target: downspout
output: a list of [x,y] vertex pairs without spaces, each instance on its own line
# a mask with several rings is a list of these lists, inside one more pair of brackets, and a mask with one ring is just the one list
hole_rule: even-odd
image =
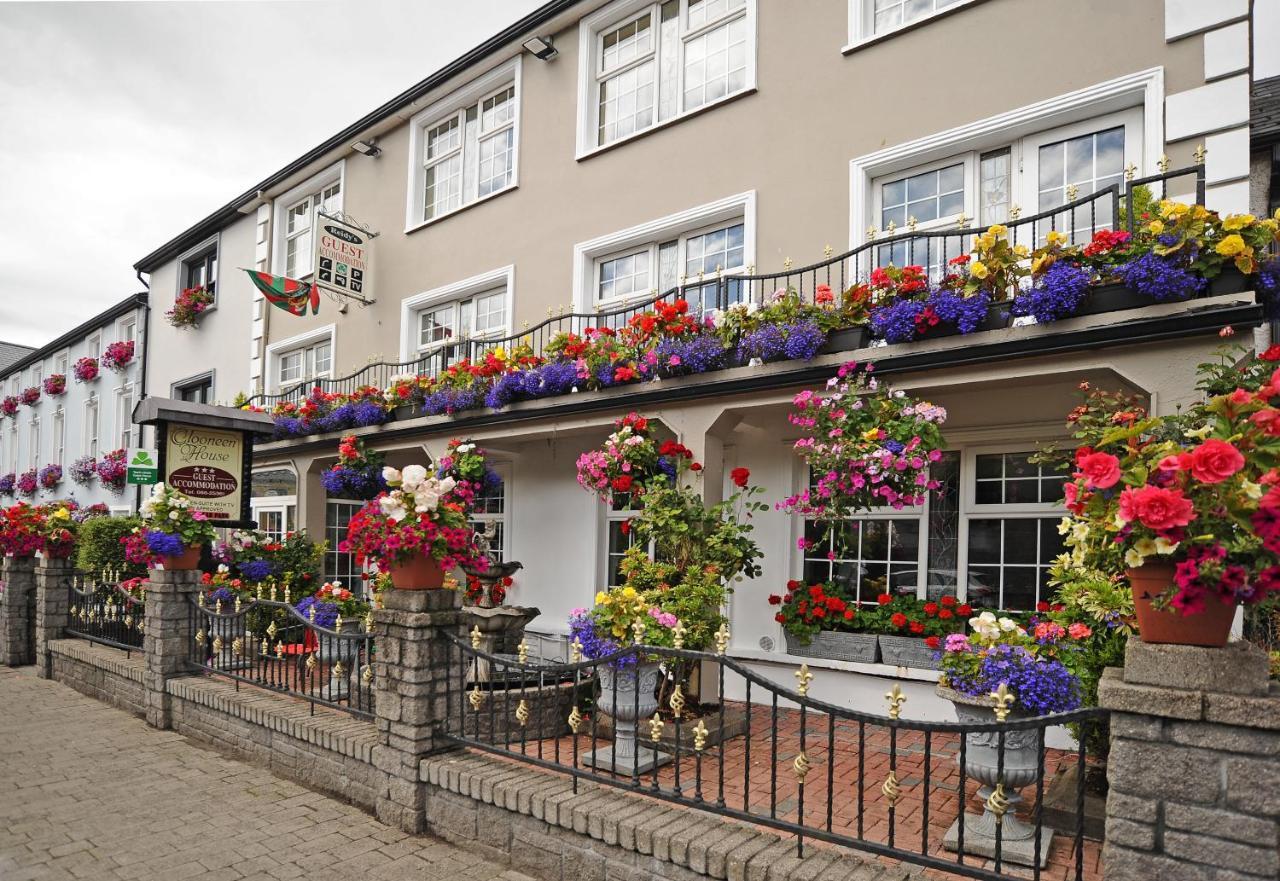
[[[144,307],[143,341],[141,367],[142,375],[139,401],[147,399],[147,387],[150,347],[150,320],[151,316],[150,295],[150,288],[148,282],[143,278],[141,270],[136,270],[136,276],[147,292]],[[141,485],[136,485],[135,490],[135,511],[140,510],[142,489]],[[139,436],[140,447],[144,445],[141,430]]]

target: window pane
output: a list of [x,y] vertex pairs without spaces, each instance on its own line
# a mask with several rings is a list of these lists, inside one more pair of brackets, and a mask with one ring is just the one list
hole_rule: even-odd
[[461,135],[458,117],[455,116],[428,131],[426,149],[426,159],[430,161],[436,159],[456,149],[461,144]]
[[685,48],[684,108],[688,110],[698,107],[739,90],[745,86],[746,56],[746,19],[739,18],[688,41]]
[[599,143],[604,144],[652,125],[654,120],[654,61],[648,61],[605,80],[600,86],[599,109]]
[[601,278],[598,299],[605,300],[624,297],[649,292],[649,253],[646,251],[601,262],[600,266]]
[[483,196],[501,189],[508,185],[512,179],[514,130],[509,128],[504,131],[480,141],[479,146],[479,168],[478,195]]
[[700,271],[707,275],[713,275],[718,269],[723,270],[741,268],[743,259],[743,224],[736,224],[729,227],[699,235],[689,237],[686,242],[686,261],[685,274],[690,277],[696,277]]
[[461,204],[461,185],[462,159],[461,155],[455,155],[427,168],[425,174],[425,217],[431,218],[456,208]]
[[500,93],[484,100],[481,105],[481,128],[483,132],[490,132],[514,120],[515,94],[514,85]]
[[318,345],[312,349],[313,376],[320,376],[328,373],[331,366],[331,345],[327,342]]
[[696,29],[711,21],[715,20],[735,9],[739,9],[744,6],[745,0],[689,0],[688,9],[688,25],[690,29]]
[[651,15],[646,12],[643,16],[603,35],[602,39],[601,72],[612,70],[651,51]]
[[982,155],[980,163],[980,200],[981,224],[991,224],[1001,222],[1007,219],[1010,207],[1010,179],[1011,163],[1010,152],[1007,148]]
[[941,169],[925,172],[882,185],[882,228],[888,228],[891,222],[899,228],[907,225],[912,217],[922,223],[958,214],[964,207],[964,181],[963,164],[957,163]]

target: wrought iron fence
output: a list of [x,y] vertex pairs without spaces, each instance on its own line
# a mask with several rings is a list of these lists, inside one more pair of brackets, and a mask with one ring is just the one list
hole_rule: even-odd
[[[801,856],[809,839],[975,878],[1084,878],[1085,866],[1096,861],[1098,844],[1084,839],[1086,744],[1092,727],[1105,722],[1106,712],[1095,708],[1029,719],[1009,709],[1013,698],[1003,689],[982,707],[957,706],[960,722],[927,722],[900,717],[905,698],[897,684],[888,692],[889,715],[850,710],[812,697],[813,674],[805,665],[796,670],[796,688],[784,688],[724,654],[729,635],[721,628],[715,653],[634,645],[605,657],[586,661],[576,643],[567,662],[531,659],[524,644],[516,657],[482,652],[478,630],[470,640],[451,635],[446,692],[450,741],[572,776],[575,788],[584,779],[794,834]],[[1055,830],[1046,827],[1043,811],[1047,779],[1070,768],[1075,771],[1073,828]],[[1053,751],[1045,746],[1049,729],[1071,724],[1079,736],[1073,749]],[[981,815],[964,813],[969,802],[981,805]]]
[[303,698],[314,708],[318,705],[344,711],[359,718],[372,719],[374,708],[374,687],[372,617],[345,621],[340,615],[329,627],[316,623],[313,616],[303,617],[291,603],[271,597],[209,604],[201,593],[190,604],[192,643],[189,658],[191,668],[234,681],[238,690],[242,683]]
[[[300,401],[316,386],[327,392],[349,393],[366,384],[385,387],[396,374],[419,374],[434,377],[459,360],[480,358],[489,349],[527,344],[538,357],[546,353],[548,344],[561,333],[582,334],[588,327],[622,327],[633,317],[650,309],[659,300],[679,298],[689,301],[692,311],[723,309],[738,303],[764,303],[777,290],[792,290],[803,302],[813,304],[821,286],[831,288],[837,295],[854,284],[867,281],[875,268],[887,265],[921,265],[937,276],[950,259],[970,252],[975,237],[985,232],[990,224],[970,225],[973,219],[960,214],[951,226],[920,229],[912,217],[903,228],[867,229],[865,242],[836,255],[829,246],[823,260],[806,266],[794,266],[788,257],[780,272],[757,274],[753,265],[742,272],[732,271],[682,278],[680,284],[665,291],[653,291],[632,303],[625,300],[620,308],[555,314],[549,308],[547,319],[505,337],[461,340],[437,348],[412,361],[376,362],[346,376],[302,382],[277,394],[258,394],[249,403],[269,407],[281,401]],[[1156,199],[1177,195],[1172,182],[1191,178],[1197,203],[1204,203],[1206,188],[1204,163],[1171,170],[1164,164],[1160,173],[1113,184],[1089,194],[1078,194],[1068,187],[1068,203],[1025,217],[1014,207],[1005,223],[1012,244],[1042,245],[1049,231],[1062,232],[1073,246],[1088,243],[1096,229],[1117,227],[1121,222],[1131,232],[1135,227],[1135,197],[1145,189]]]
[[144,601],[140,595],[135,596],[122,586],[123,582],[117,573],[107,572],[95,573],[75,572],[68,585],[69,598],[67,634],[130,652],[143,649],[145,625]]

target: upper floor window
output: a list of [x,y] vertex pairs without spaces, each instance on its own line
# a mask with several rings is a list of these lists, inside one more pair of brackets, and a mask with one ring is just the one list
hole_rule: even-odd
[[340,161],[276,198],[273,207],[272,272],[296,279],[304,279],[313,273],[314,231],[319,213],[336,214],[343,209],[344,163]]
[[881,38],[896,31],[913,26],[934,17],[979,0],[850,0],[849,27],[850,47]]
[[116,411],[115,416],[117,431],[117,447],[125,449],[134,446],[135,433],[132,418],[134,402],[134,389],[132,383],[128,383],[116,390]]
[[621,0],[582,20],[581,42],[584,100],[581,104],[579,154],[585,153],[755,87],[755,0],[671,0],[647,4]]
[[331,370],[332,354],[332,346],[329,340],[282,353],[279,357],[279,380],[281,385],[328,376]]
[[30,420],[29,427],[29,434],[28,467],[35,470],[44,464],[41,460],[41,421],[39,415],[33,415]]
[[180,400],[204,404],[212,403],[214,374],[210,373],[174,384],[175,397]]
[[136,341],[137,321],[136,317],[132,315],[122,319],[117,326],[117,335],[119,340],[129,342]]
[[217,274],[217,249],[215,245],[183,261],[181,285],[182,289],[201,288],[216,296]]
[[514,275],[514,267],[508,266],[407,298],[402,303],[402,334],[401,355],[406,361],[421,353],[432,352],[465,340],[482,340],[500,337],[510,332]]
[[65,466],[65,412],[63,407],[59,406],[53,413],[53,463],[61,466]]
[[415,115],[411,125],[411,157],[410,182],[413,199],[405,225],[410,228],[444,216],[468,204],[509,189],[516,184],[519,135],[520,58],[500,66]]
[[95,333],[85,339],[85,356],[96,359],[100,357],[101,349],[101,333]]
[[[745,222],[733,221],[695,230],[666,240],[629,248],[623,253],[603,257],[597,261],[596,303],[610,306],[667,291],[685,282],[692,284],[701,277],[713,278],[718,271],[725,274],[744,270]],[[685,293],[693,313],[717,306],[714,281],[702,286],[687,289]],[[730,286],[729,302],[738,302],[741,288],[735,283]]]
[[68,376],[70,359],[68,350],[63,350],[53,357],[53,373]]
[[99,399],[96,393],[91,392],[84,404],[84,453],[89,456],[97,457],[99,449]]

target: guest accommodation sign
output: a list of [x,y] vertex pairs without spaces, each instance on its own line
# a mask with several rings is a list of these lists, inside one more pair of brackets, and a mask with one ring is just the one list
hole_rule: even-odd
[[314,265],[316,269],[315,281],[318,286],[363,302],[372,302],[370,270],[373,234],[359,227],[324,214],[318,214],[315,238]]
[[166,484],[190,497],[192,510],[201,511],[218,526],[250,526],[248,481],[251,441],[244,431],[211,428],[199,425],[170,422],[162,424],[160,445],[162,479]]

